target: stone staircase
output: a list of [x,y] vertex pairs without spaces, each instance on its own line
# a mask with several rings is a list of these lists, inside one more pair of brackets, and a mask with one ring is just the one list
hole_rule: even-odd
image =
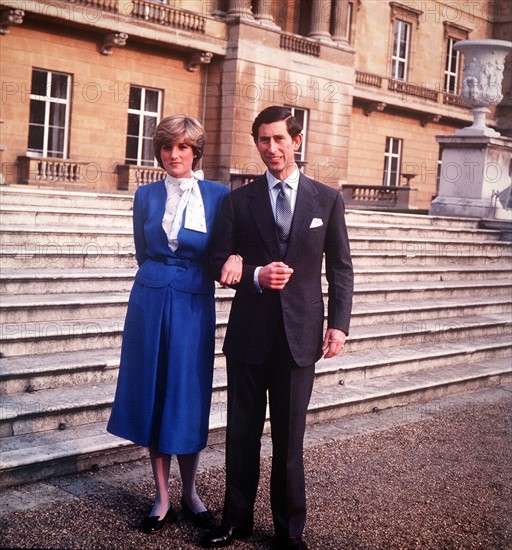
[[[0,486],[7,486],[144,457],[147,451],[105,432],[114,392],[126,304],[135,268],[131,227],[131,196],[30,189],[26,187],[0,187],[1,244],[0,257],[0,365]],[[349,210],[347,217],[356,274],[356,284],[351,335],[343,357],[319,362],[308,422],[313,423],[408,403],[423,403],[441,395],[494,385],[511,376],[512,322],[512,244],[501,241],[499,231],[479,230],[477,221]],[[220,351],[233,291],[217,288],[217,347],[210,429],[210,443],[223,441],[226,415],[226,382],[224,360]]]

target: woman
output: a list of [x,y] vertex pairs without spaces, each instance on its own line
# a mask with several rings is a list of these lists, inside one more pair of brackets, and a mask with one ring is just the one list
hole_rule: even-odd
[[[156,499],[150,514],[143,521],[143,532],[156,533],[162,529],[171,512],[168,484],[172,453],[176,453],[182,481],[181,507],[186,517],[200,527],[209,528],[215,524],[214,517],[197,495],[195,483],[200,451],[206,446],[212,389],[215,325],[214,282],[207,270],[206,262],[211,231],[222,200],[229,191],[225,186],[203,179],[202,173],[192,173],[202,155],[205,141],[204,128],[195,118],[176,115],[163,119],[156,129],[153,140],[156,159],[167,174],[165,179],[138,188],[134,196],[133,219],[136,258],[139,266],[129,300],[123,337],[119,376],[115,399],[107,431],[148,448],[156,487]],[[225,263],[224,278],[225,284],[235,284],[240,278],[242,265],[239,257],[233,256]]]

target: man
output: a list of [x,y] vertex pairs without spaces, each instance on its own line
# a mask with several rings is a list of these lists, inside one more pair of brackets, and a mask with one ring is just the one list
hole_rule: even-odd
[[[207,547],[228,546],[233,540],[250,536],[253,528],[253,510],[259,478],[260,442],[265,419],[268,390],[272,439],[271,503],[277,544],[280,548],[307,549],[302,537],[306,514],[303,444],[307,410],[313,386],[315,362],[323,355],[328,359],[341,353],[348,333],[353,291],[353,274],[342,197],[337,191],[305,176],[299,172],[293,156],[302,143],[302,128],[288,108],[273,106],[262,111],[253,122],[252,135],[267,172],[250,183],[232,192],[225,200],[213,238],[212,261],[216,277],[222,284],[231,284],[236,288],[223,349],[227,359],[228,395],[226,450],[226,489],[222,525],[206,536],[204,543]],[[234,249],[244,261],[240,282],[223,264]],[[324,307],[321,274],[324,253],[328,290],[328,328],[323,336]]]

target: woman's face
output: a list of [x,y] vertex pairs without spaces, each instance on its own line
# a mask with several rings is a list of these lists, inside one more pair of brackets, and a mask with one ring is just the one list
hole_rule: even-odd
[[161,149],[160,153],[163,166],[167,173],[174,178],[186,178],[191,176],[192,172],[192,166],[194,158],[194,151],[191,146],[183,142],[164,145]]

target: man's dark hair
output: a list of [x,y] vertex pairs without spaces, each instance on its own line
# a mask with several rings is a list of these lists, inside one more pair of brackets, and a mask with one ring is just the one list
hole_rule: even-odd
[[253,122],[252,129],[252,135],[254,140],[257,141],[259,129],[262,124],[268,124],[284,120],[286,124],[288,132],[293,139],[302,132],[302,126],[292,114],[291,110],[289,108],[281,106],[270,106],[261,111]]

